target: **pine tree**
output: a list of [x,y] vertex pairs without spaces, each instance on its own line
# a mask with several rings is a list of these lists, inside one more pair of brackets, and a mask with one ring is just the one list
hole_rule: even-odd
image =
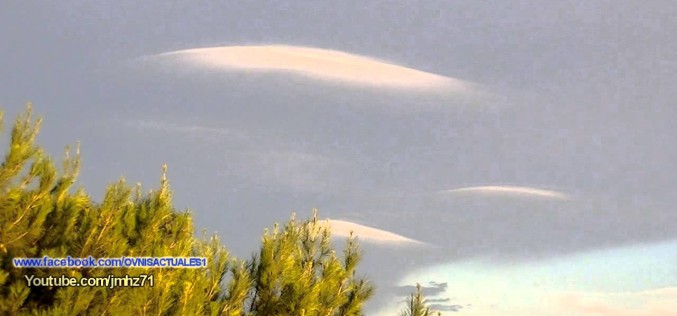
[[[364,303],[373,295],[373,287],[363,278],[356,277],[356,269],[362,254],[354,237],[349,237],[341,260],[331,244],[329,229],[319,223],[316,212],[310,220],[298,223],[293,217],[281,230],[277,225],[270,233],[264,234],[258,254],[250,260],[239,260],[232,257],[216,235],[195,237],[191,213],[187,211],[177,211],[172,205],[172,193],[166,175],[167,169],[164,165],[159,189],[143,194],[140,185],[131,186],[123,179],[109,185],[101,202],[94,202],[84,189],[74,189],[80,166],[79,145],[73,154],[67,147],[60,171],[35,141],[42,119],[34,119],[30,105],[26,112],[18,117],[12,130],[9,148],[0,168],[0,315],[210,315],[249,316],[262,315],[345,316],[361,315]],[[78,269],[14,268],[11,258],[44,256],[62,258],[68,256],[76,258],[89,257],[207,257],[207,269],[152,269],[148,268]],[[124,288],[82,287],[28,287],[23,276],[31,274],[37,277],[67,275],[74,277],[88,277],[154,274],[155,287]]]
[[[401,311],[400,316],[432,316],[434,312],[427,306],[423,294],[422,288],[419,283],[416,286],[416,292],[411,294],[407,303],[407,307]],[[437,316],[442,315],[438,311]]]
[[373,288],[365,279],[356,277],[356,266],[361,258],[361,252],[353,235],[348,238],[342,261],[337,255],[331,244],[328,225],[321,225],[314,210],[312,218],[299,224],[293,216],[282,229],[276,224],[272,231],[265,231],[259,254],[251,260],[251,269],[255,284],[249,312],[253,315],[259,315],[350,316],[362,315],[363,304],[373,295]]

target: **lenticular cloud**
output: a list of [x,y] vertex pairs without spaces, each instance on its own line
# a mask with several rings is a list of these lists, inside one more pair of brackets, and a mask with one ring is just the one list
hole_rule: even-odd
[[364,241],[382,244],[420,246],[428,246],[425,243],[399,235],[394,233],[379,229],[362,225],[347,221],[339,220],[328,220],[321,222],[323,226],[329,228],[333,236],[347,237],[352,232],[355,236]]
[[313,78],[363,86],[373,86],[406,89],[435,89],[442,88],[463,91],[468,89],[468,84],[460,80],[414,69],[376,59],[333,50],[304,47],[275,45],[263,46],[228,46],[182,50],[160,54],[156,57],[173,58],[179,62],[194,66],[206,67],[210,69],[276,72],[284,72]]
[[527,196],[556,199],[559,200],[567,200],[571,198],[567,195],[560,192],[535,188],[529,187],[505,186],[479,186],[475,187],[469,187],[442,191],[448,193],[473,193],[480,194],[503,195]]

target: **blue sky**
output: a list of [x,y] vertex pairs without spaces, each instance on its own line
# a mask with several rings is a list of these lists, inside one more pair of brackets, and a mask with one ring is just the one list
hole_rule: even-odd
[[[30,101],[45,120],[39,142],[58,157],[65,146],[80,140],[84,162],[80,184],[100,198],[106,184],[123,176],[150,189],[158,183],[162,164],[167,163],[177,206],[194,210],[197,227],[219,232],[227,246],[240,256],[249,256],[264,228],[288,218],[292,210],[302,215],[317,207],[321,216],[334,220],[337,232],[359,227],[367,252],[363,268],[379,290],[367,314],[385,313],[417,281],[429,287],[443,310],[463,306],[451,315],[672,315],[676,284],[675,255],[677,131],[673,122],[676,115],[675,6],[667,1],[485,1],[389,1],[293,2],[257,1],[198,4],[184,2],[140,3],[134,1],[94,2],[62,1],[58,3],[21,2],[1,5],[0,22],[0,106],[10,119]],[[444,288],[426,282],[448,283]]]
[[[648,315],[647,308],[653,304],[659,306],[656,315],[673,315],[675,306],[674,295],[677,290],[674,285],[677,281],[677,243],[670,242],[652,245],[632,246],[583,253],[551,259],[519,264],[501,264],[489,258],[481,257],[426,268],[413,272],[399,282],[403,285],[420,282],[425,286],[427,282],[448,283],[440,297],[460,306],[459,310],[471,315],[482,315],[520,312],[529,314],[552,315],[595,315],[604,314],[603,309],[574,304],[574,300],[590,300],[601,306],[605,306],[614,313],[624,311],[629,315]],[[569,301],[566,305],[561,301]]]

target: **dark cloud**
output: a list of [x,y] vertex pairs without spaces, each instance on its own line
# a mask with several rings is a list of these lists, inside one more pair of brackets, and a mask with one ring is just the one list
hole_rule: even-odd
[[[448,283],[440,283],[430,282],[430,286],[421,286],[423,294],[426,296],[437,296],[440,294],[445,292],[448,286]],[[416,292],[416,285],[408,285],[406,286],[401,286],[397,288],[398,294],[407,296],[411,294]]]
[[452,300],[449,298],[427,298],[425,301],[428,303],[439,303],[448,302]]
[[[425,298],[425,303],[434,311],[444,311],[457,312],[461,310],[464,306],[457,304],[442,304],[451,302],[452,298],[439,297],[445,294],[449,284],[446,282],[441,283],[435,282],[429,282],[427,286],[421,286],[422,291]],[[401,296],[408,296],[416,292],[416,285],[409,285],[407,286],[401,286],[397,287],[397,293]],[[408,299],[405,299],[400,302],[406,303]]]
[[435,304],[431,304],[427,306],[429,306],[431,310],[438,311],[444,311],[459,312],[463,307],[464,306],[458,305],[447,305]]

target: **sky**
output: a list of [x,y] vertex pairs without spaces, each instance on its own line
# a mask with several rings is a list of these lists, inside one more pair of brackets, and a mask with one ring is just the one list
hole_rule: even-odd
[[196,3],[184,1],[145,2],[117,1],[8,2],[0,5],[0,107],[11,120],[31,101],[36,113],[45,118],[39,141],[53,156],[61,157],[64,146],[80,141],[83,163],[80,184],[99,199],[107,184],[123,177],[148,189],[156,187],[166,162],[177,208],[193,210],[197,227],[218,232],[231,251],[246,258],[254,250],[265,227],[287,220],[293,210],[300,218],[316,208],[340,237],[355,229],[366,251],[361,271],[376,283],[377,295],[367,307],[367,315],[393,315],[415,283],[421,283],[435,306],[447,315],[677,315],[677,191],[677,128],[673,122],[677,115],[677,40],[677,6],[670,1],[337,1],[231,1]]

